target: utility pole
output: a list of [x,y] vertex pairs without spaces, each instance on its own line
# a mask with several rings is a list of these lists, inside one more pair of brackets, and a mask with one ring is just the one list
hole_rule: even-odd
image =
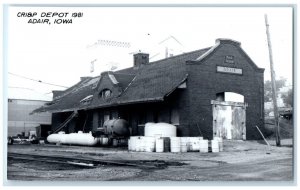
[[271,77],[272,91],[272,95],[274,110],[275,124],[276,142],[276,146],[281,146],[280,137],[279,119],[278,117],[279,117],[277,105],[277,101],[276,84],[275,75],[273,63],[272,52],[270,36],[269,30],[269,26],[267,16],[265,13],[266,34],[267,34],[269,53],[270,67]]

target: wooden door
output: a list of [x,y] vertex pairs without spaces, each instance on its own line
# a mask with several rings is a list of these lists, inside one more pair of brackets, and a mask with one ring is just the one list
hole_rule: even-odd
[[232,106],[232,124],[233,128],[232,133],[232,138],[235,139],[241,139],[246,140],[245,137],[246,133],[245,120],[245,107],[243,106]]
[[246,118],[246,104],[242,103],[234,102],[228,102],[214,101],[213,99],[212,103],[213,117],[213,135],[217,137],[221,137],[224,139],[246,140],[246,128],[245,124]]

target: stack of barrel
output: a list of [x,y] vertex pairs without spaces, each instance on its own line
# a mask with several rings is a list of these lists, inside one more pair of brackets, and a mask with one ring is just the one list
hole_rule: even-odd
[[222,138],[216,137],[210,141],[203,139],[203,137],[177,137],[176,130],[177,132],[176,126],[166,123],[145,123],[145,136],[131,136],[128,142],[128,147],[129,151],[144,152],[191,152],[195,151],[200,152],[218,152],[223,150]]
[[128,151],[145,152],[171,152],[175,153],[184,152],[202,152],[200,153],[214,152],[212,153],[223,151],[223,143],[222,138],[218,137],[214,137],[214,139],[209,141],[210,140],[203,139],[203,137],[161,137],[141,136],[131,136],[128,142]]

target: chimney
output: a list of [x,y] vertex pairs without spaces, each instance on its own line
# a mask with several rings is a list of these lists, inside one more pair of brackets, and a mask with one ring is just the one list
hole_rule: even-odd
[[143,53],[136,53],[138,54],[134,54],[134,67],[137,68],[138,68],[143,65],[148,64],[149,64],[149,54]]

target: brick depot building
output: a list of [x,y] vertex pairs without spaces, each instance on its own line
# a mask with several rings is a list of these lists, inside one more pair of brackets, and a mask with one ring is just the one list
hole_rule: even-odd
[[[149,63],[149,55],[142,53],[134,54],[134,67],[112,72],[103,72],[99,77],[82,77],[80,82],[64,91],[54,91],[54,100],[34,112],[52,112],[52,130],[54,131],[73,114],[78,113],[67,125],[65,132],[73,132],[81,130],[86,132],[101,129],[105,120],[109,119],[120,118],[127,120],[131,129],[131,135],[144,135],[145,122],[166,122],[177,126],[177,136],[202,136],[211,140],[213,136],[221,136],[227,139],[259,139],[260,135],[255,126],[263,128],[264,118],[264,69],[259,68],[244,51],[239,42],[228,39],[217,39],[215,46],[190,52]],[[228,100],[227,94],[233,94],[236,98]]]

